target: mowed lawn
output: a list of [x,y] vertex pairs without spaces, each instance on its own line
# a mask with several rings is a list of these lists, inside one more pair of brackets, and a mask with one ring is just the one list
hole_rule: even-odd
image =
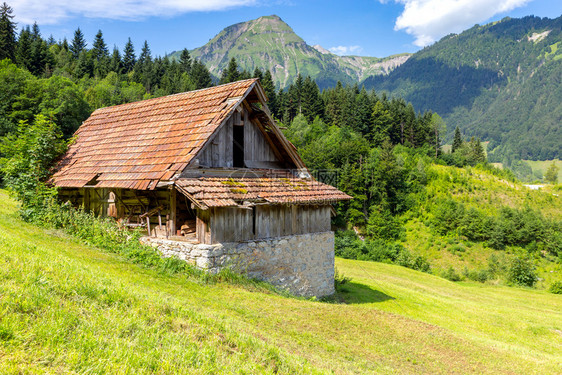
[[352,279],[342,297],[348,303],[329,303],[283,297],[225,284],[208,285],[133,265],[117,256],[83,245],[59,232],[45,230],[26,224],[17,218],[15,203],[0,191],[0,374],[41,373],[126,373],[134,374],[209,373],[460,373],[521,373],[554,374],[562,372],[562,297],[542,291],[467,283],[453,283],[434,276],[391,265],[337,259],[338,270]]

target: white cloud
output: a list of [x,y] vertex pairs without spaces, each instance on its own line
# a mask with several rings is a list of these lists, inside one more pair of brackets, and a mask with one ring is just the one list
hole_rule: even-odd
[[256,4],[256,0],[164,0],[160,1],[148,0],[92,0],[88,1],[80,0],[11,0],[10,5],[14,10],[16,21],[25,24],[31,24],[36,21],[40,24],[55,24],[65,19],[77,16],[82,16],[92,18],[104,18],[124,20],[138,20],[153,16],[172,16],[178,14],[192,12],[221,10],[239,6]]
[[[396,19],[395,30],[404,30],[416,38],[414,44],[418,46],[425,46],[450,33],[457,33],[471,27],[475,24],[485,21],[495,15],[523,6],[533,0],[393,0],[397,3],[404,4],[404,9],[401,15]],[[378,0],[384,4],[389,0]]]
[[337,55],[351,55],[359,53],[363,50],[361,46],[355,45],[351,45],[353,46],[339,46],[331,47],[330,46],[329,51]]

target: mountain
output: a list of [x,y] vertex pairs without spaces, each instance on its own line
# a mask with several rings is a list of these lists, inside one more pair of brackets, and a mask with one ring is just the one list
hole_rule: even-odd
[[[277,15],[261,17],[257,19],[232,25],[223,30],[205,45],[190,52],[192,56],[203,62],[210,70],[212,74],[219,76],[222,70],[227,66],[230,59],[235,58],[241,68],[251,72],[257,67],[263,70],[270,70],[278,87],[284,87],[293,82],[297,75],[310,76],[315,79],[321,88],[335,85],[338,80],[344,83],[355,83],[363,80],[370,76],[387,74],[408,59],[411,54],[402,54],[384,58],[353,56],[338,56],[319,46],[310,46],[300,37]],[[180,52],[174,52],[170,55],[178,59]]]
[[412,103],[417,110],[435,110],[446,120],[449,134],[458,126],[466,136],[476,136],[490,142],[488,149],[491,160],[502,161],[509,165],[512,159],[534,159],[545,160],[560,157],[562,153],[562,17],[552,19],[529,16],[521,19],[506,18],[500,21],[482,26],[477,25],[457,35],[453,34],[446,36],[436,43],[419,51],[389,74],[370,77],[364,80],[365,87],[388,91],[394,95],[403,97]]

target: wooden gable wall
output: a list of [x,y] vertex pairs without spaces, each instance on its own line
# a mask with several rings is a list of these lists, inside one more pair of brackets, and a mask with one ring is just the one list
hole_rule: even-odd
[[259,120],[255,119],[250,119],[250,115],[247,109],[241,104],[240,110],[235,112],[226,122],[207,146],[199,153],[198,158],[199,166],[203,167],[220,168],[230,168],[235,167],[233,160],[236,149],[234,145],[234,127],[243,127],[244,165],[246,167],[252,168],[261,167],[283,166],[282,162],[277,156],[275,151],[255,122]]

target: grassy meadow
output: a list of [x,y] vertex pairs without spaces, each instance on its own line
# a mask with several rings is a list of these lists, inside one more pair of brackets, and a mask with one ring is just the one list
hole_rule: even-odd
[[533,171],[537,170],[541,172],[543,177],[546,172],[552,163],[553,162],[555,162],[555,165],[559,168],[558,171],[558,182],[562,184],[562,160],[556,159],[552,160],[541,161],[529,160],[524,160],[526,163],[530,165]]
[[324,302],[286,297],[227,284],[208,285],[131,264],[120,257],[82,244],[60,232],[41,229],[22,222],[17,216],[15,202],[0,190],[0,374],[85,373],[161,374],[174,373],[397,373],[556,374],[562,367],[562,297],[539,290],[507,287],[465,282],[453,283],[435,276],[392,265],[337,259],[338,271],[351,279],[334,301]]

